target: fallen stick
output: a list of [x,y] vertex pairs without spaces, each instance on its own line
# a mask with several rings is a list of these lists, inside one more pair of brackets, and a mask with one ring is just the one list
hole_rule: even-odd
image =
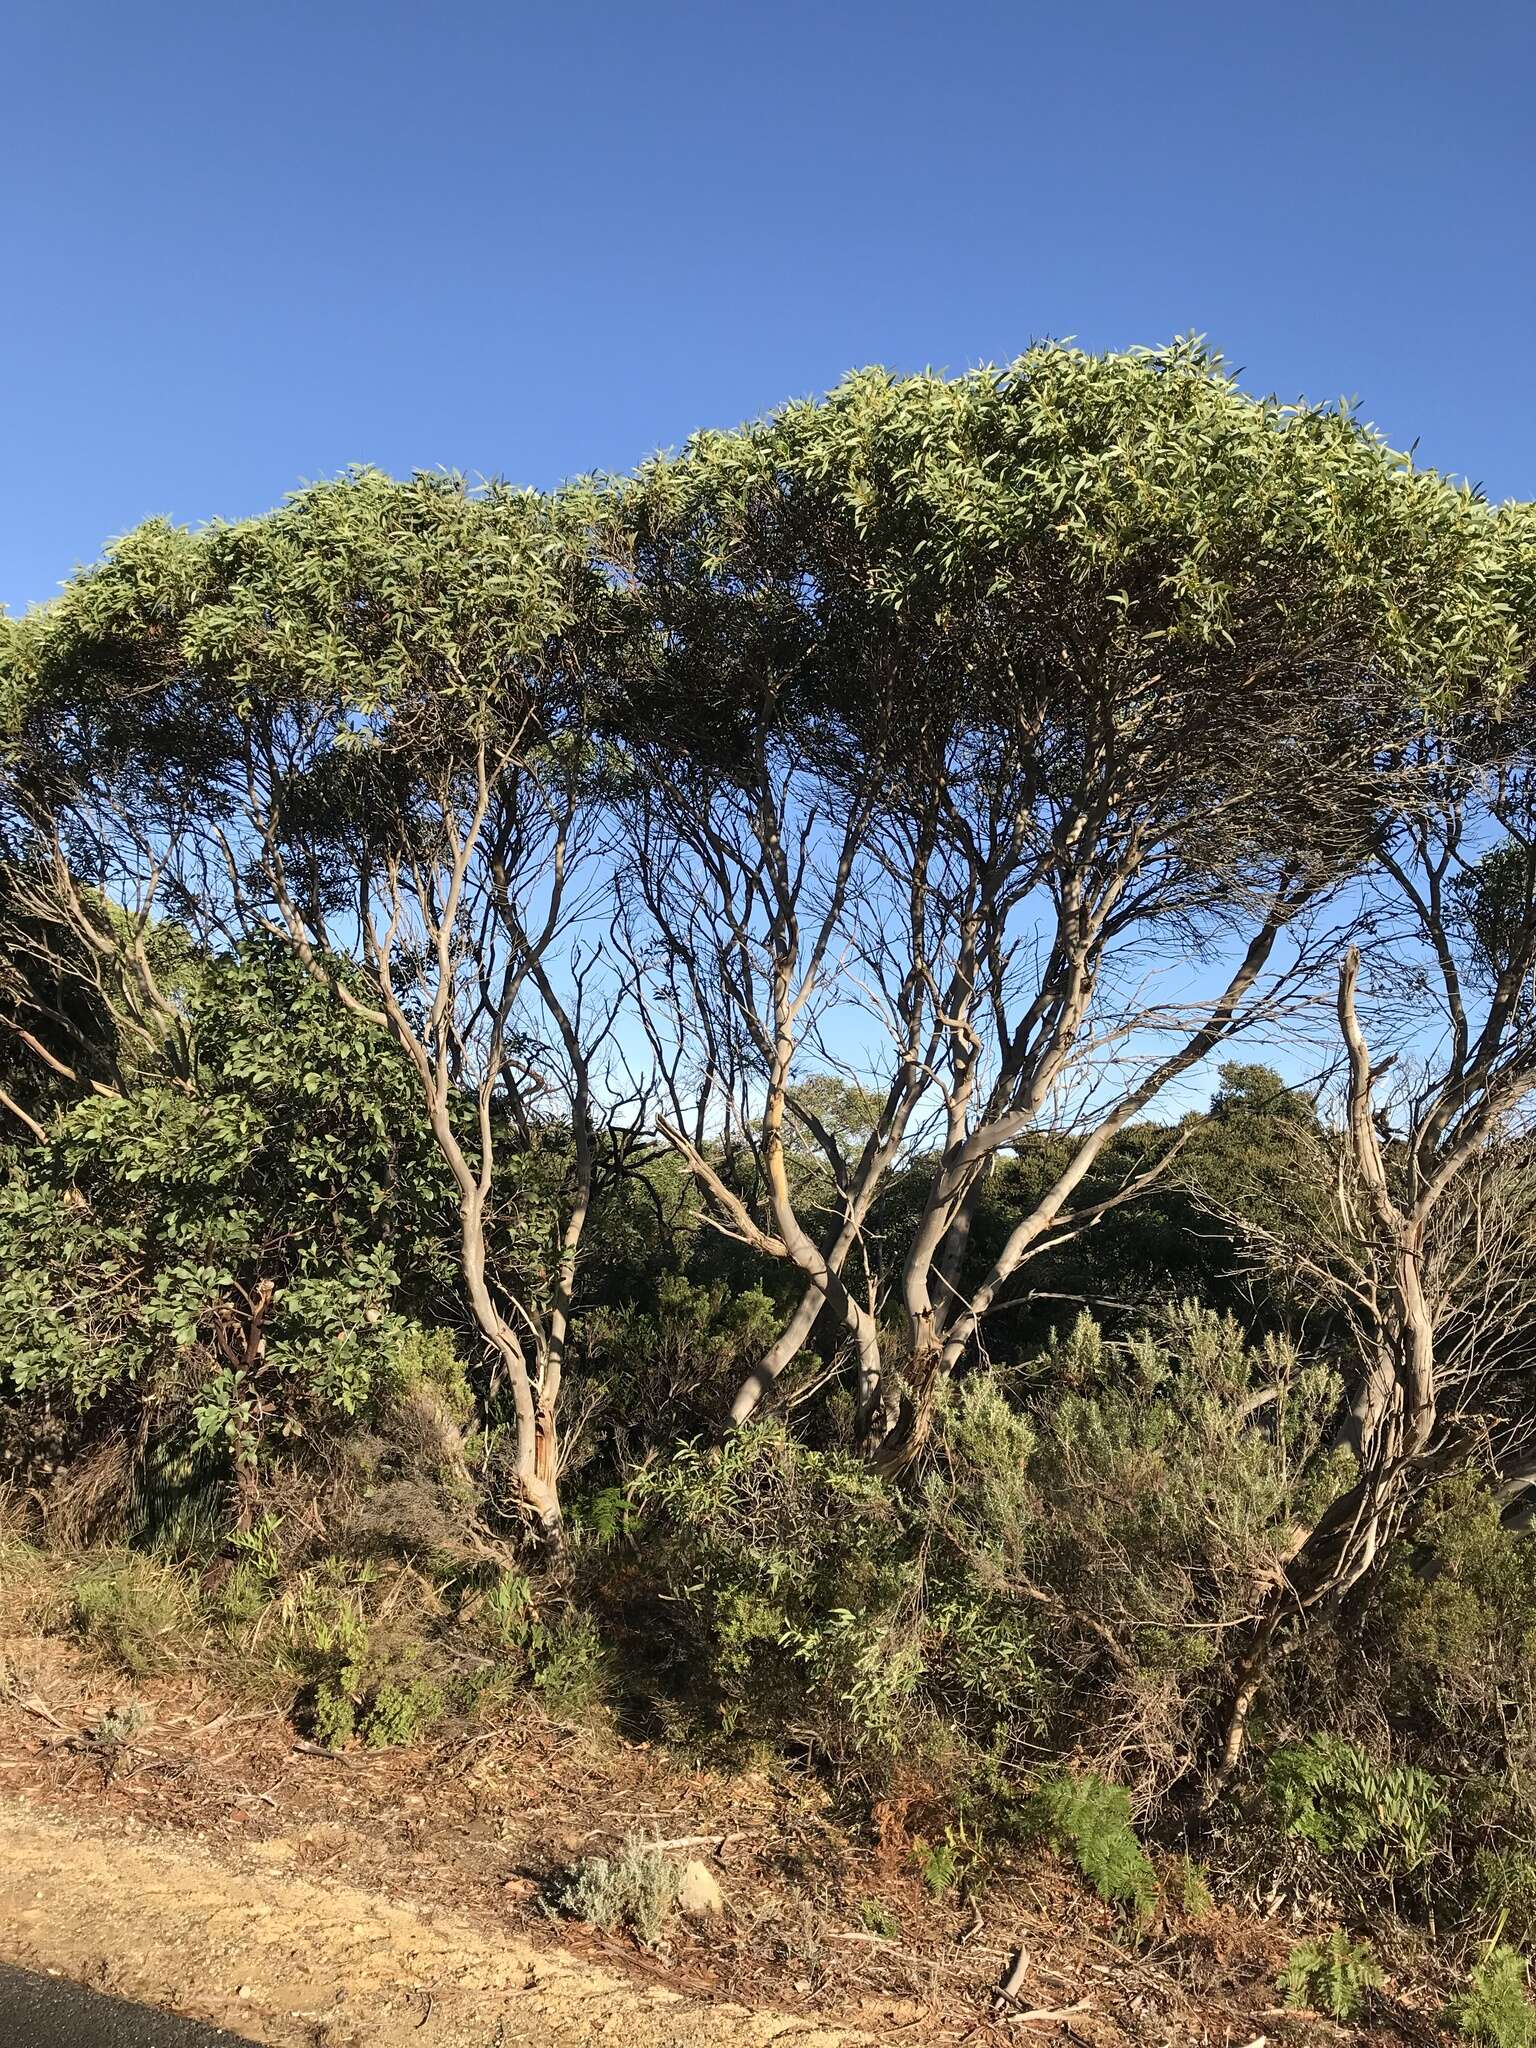
[[1016,2001],[1019,1990],[1027,1972],[1029,1963],[1028,1952],[1021,1946],[1013,1954],[1004,1976],[997,1987],[997,1998]]
[[696,1846],[713,1846],[717,1848],[746,1838],[756,1830],[734,1832],[715,1835],[696,1835],[649,1842],[646,1846],[659,1850],[664,1850]]
[[997,2024],[1005,2026],[1034,2022],[1043,2022],[1061,2019],[1091,2011],[1093,2007],[1093,2001],[1087,1997],[1069,2006],[1055,2009],[1033,2009],[1012,2014],[1000,2019]]

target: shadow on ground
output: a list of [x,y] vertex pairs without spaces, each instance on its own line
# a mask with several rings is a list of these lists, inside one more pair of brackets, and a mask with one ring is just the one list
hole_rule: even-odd
[[250,2048],[240,2037],[189,2022],[158,2010],[89,1991],[71,1981],[0,1965],[0,2039],[13,2048]]

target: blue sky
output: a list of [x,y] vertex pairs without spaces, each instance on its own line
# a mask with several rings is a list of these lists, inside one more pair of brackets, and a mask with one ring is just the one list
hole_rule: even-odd
[[1502,495],[1535,496],[1536,10],[1525,0],[1349,0],[1229,9],[1106,4],[809,4],[803,0],[567,6],[268,0],[257,6],[14,0],[7,11],[3,213],[7,317],[0,324],[0,599],[15,608],[44,598],[112,535],[152,512],[191,522],[261,511],[301,481],[365,460],[395,471],[444,465],[546,485],[588,467],[623,468],[701,424],[729,424],[869,361],[960,369],[1052,333],[1111,348],[1204,330],[1255,387],[1317,397],[1351,393],[1394,440]]

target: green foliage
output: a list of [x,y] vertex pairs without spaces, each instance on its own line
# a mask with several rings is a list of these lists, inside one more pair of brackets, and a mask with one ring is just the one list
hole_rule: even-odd
[[355,1723],[366,1747],[383,1748],[408,1744],[441,1716],[444,1707],[443,1694],[435,1687],[422,1681],[404,1685],[386,1682],[373,1689],[360,1720]]
[[1508,1935],[1523,1947],[1536,1946],[1536,1840],[1478,1849],[1473,1864],[1470,1909],[1475,1919]]
[[111,1755],[131,1744],[133,1737],[150,1723],[151,1715],[139,1702],[130,1702],[126,1707],[109,1709],[85,1731],[87,1743],[97,1752]]
[[656,1947],[677,1898],[682,1873],[661,1852],[639,1837],[627,1838],[616,1858],[588,1857],[576,1865],[556,1895],[558,1909],[605,1931],[631,1928],[646,1947]]
[[1381,1986],[1385,1977],[1369,1943],[1353,1943],[1342,1929],[1334,1929],[1326,1941],[1309,1940],[1294,1947],[1278,1982],[1288,2005],[1323,2012],[1339,2022],[1355,2018],[1368,1992]]
[[1464,2039],[1494,2048],[1531,2048],[1536,2041],[1536,2011],[1527,1994],[1528,1970],[1524,1955],[1508,1945],[1493,1947],[1472,1970],[1467,1988],[1452,2001],[1447,2017]]
[[77,1632],[130,1676],[142,1677],[172,1669],[182,1662],[192,1637],[196,1611],[185,1582],[175,1569],[149,1557],[124,1552],[107,1554],[87,1566],[74,1580],[71,1619]]
[[446,1702],[442,1689],[410,1668],[420,1646],[407,1640],[400,1651],[376,1639],[366,1615],[361,1587],[338,1583],[334,1575],[301,1579],[282,1601],[289,1657],[304,1681],[297,1710],[316,1741],[328,1748],[344,1749],[355,1737],[373,1749],[411,1742],[444,1713]]
[[912,1849],[913,1862],[922,1881],[937,1898],[962,1889],[970,1897],[974,1897],[985,1887],[993,1867],[987,1844],[977,1828],[962,1820],[945,1827],[943,1840],[932,1844],[921,1836],[914,1838]]
[[1410,1537],[1386,1571],[1382,1599],[1383,1645],[1392,1662],[1395,1686],[1404,1708],[1434,1717],[1470,1765],[1498,1769],[1505,1761],[1503,1742],[1512,1733],[1511,1712],[1518,1704],[1521,1725],[1529,1727],[1536,1698],[1536,1540],[1506,1525],[1485,1479],[1466,1469],[1442,1479],[1423,1504]]
[[867,1898],[860,1901],[858,1910],[861,1923],[866,1930],[884,1939],[898,1939],[902,1931],[900,1920],[891,1909],[878,1899]]
[[686,1438],[713,1421],[727,1393],[778,1334],[778,1308],[759,1287],[732,1288],[722,1281],[695,1281],[682,1272],[664,1270],[641,1278],[639,1299],[595,1305],[584,1321],[582,1340],[587,1372],[594,1389],[592,1436],[605,1435],[609,1443],[626,1444],[641,1417],[648,1437]]
[[231,1549],[255,1580],[269,1588],[275,1586],[280,1576],[282,1565],[280,1542],[282,1518],[268,1511],[262,1514],[250,1529],[235,1532],[231,1538]]
[[942,1843],[932,1844],[920,1837],[914,1840],[912,1854],[919,1876],[931,1892],[940,1897],[956,1888],[960,1880],[960,1861],[955,1844],[947,1837]]
[[575,1613],[544,1632],[533,1652],[533,1684],[550,1714],[558,1720],[577,1722],[590,1719],[603,1705],[612,1686],[611,1658],[595,1620],[589,1615]]
[[639,1474],[630,1495],[644,1526],[637,1540],[660,1602],[657,1637],[663,1679],[669,1674],[721,1735],[775,1739],[786,1726],[829,1725],[875,1744],[893,1742],[921,1670],[919,1654],[897,1629],[906,1578],[901,1520],[887,1491],[867,1468],[851,1458],[806,1450],[776,1424],[761,1424],[735,1434],[715,1451],[684,1444],[666,1463]]
[[418,1368],[423,1338],[400,1308],[402,1267],[419,1289],[444,1272],[445,1186],[403,1062],[375,1034],[352,1021],[284,955],[258,948],[206,970],[198,986],[199,1085],[193,1094],[157,1082],[125,1098],[89,1098],[57,1119],[49,1147],[34,1149],[0,1188],[0,1386],[15,1400],[48,1404],[80,1418],[125,1404],[155,1414],[216,1460],[248,1464],[268,1437],[295,1437],[317,1417],[353,1417]]
[[1130,1799],[1125,1790],[1094,1776],[1079,1778],[1064,1774],[1044,1781],[1031,1794],[1022,1812],[1026,1833],[1047,1843],[1072,1860],[1103,1901],[1123,1908],[1136,1922],[1145,1922],[1154,1912],[1159,1894],[1156,1874],[1132,1827]]
[[350,1743],[356,1731],[356,1707],[353,1698],[326,1681],[321,1681],[315,1686],[310,1712],[312,1730],[315,1740],[328,1749],[340,1751]]
[[1252,1596],[1289,1529],[1326,1493],[1331,1481],[1317,1469],[1337,1383],[1273,1337],[1251,1346],[1234,1320],[1187,1302],[1164,1310],[1148,1330],[1113,1347],[1093,1319],[1083,1316],[1006,1388],[998,1377],[976,1372],[955,1389],[935,1424],[937,1453],[925,1492],[932,1573],[949,1557],[974,1606],[982,1589],[1026,1595],[1034,1623],[1027,1663],[988,1658],[993,1671],[1012,1677],[1015,1720],[1021,1674],[1033,1673],[1033,1703],[1080,1752],[1086,1728],[1107,1723],[1112,1699],[1137,1733],[1137,1763],[1152,1786],[1170,1782],[1204,1715],[1216,1713],[1231,1683],[1230,1660],[1248,1625]]
[[1276,1750],[1266,1762],[1266,1786],[1287,1835],[1309,1843],[1324,1855],[1363,1858],[1371,1854],[1385,1866],[1410,1873],[1422,1867],[1440,1839],[1447,1816],[1442,1784],[1432,1773],[1413,1765],[1375,1765],[1356,1745],[1332,1736],[1317,1735]]
[[[1324,647],[1323,629],[1348,632],[1324,665],[1364,655],[1433,698],[1459,681],[1516,670],[1518,641],[1498,579],[1519,524],[1396,453],[1346,411],[1247,399],[1211,353],[1193,339],[1160,349],[1094,357],[1069,346],[1042,343],[1008,367],[956,379],[859,371],[823,400],[796,403],[740,433],[700,433],[679,458],[655,461],[641,474],[627,522],[639,533],[641,578],[665,595],[668,574],[698,605],[753,578],[779,673],[790,673],[812,622],[770,607],[771,572],[791,530],[807,551],[850,644],[890,645],[893,622],[927,622],[950,606],[959,645],[983,596],[996,601],[986,626],[1013,615],[1025,631],[1045,604],[1086,607],[1112,667],[1128,678],[1177,661],[1210,680],[1247,673],[1256,643]],[[729,702],[730,660],[763,651],[716,642],[711,647],[719,700]]]
[[[831,1756],[888,1770],[906,1743],[992,1744],[1039,1723],[1030,1616],[1001,1590],[978,1582],[936,1521],[935,1496],[906,1502],[857,1457],[803,1445],[776,1422],[759,1422],[710,1451],[688,1444],[638,1476],[629,1489],[630,1531],[625,1541],[644,1590],[643,1620],[651,1696],[670,1721],[678,1715],[697,1736],[778,1747],[792,1728]],[[989,1455],[999,1487],[1014,1438],[1004,1438]],[[953,1473],[966,1454],[957,1437]]]
[[1201,1864],[1185,1854],[1178,1861],[1178,1900],[1180,1909],[1187,1918],[1196,1921],[1205,1919],[1214,1909],[1214,1901],[1206,1873]]

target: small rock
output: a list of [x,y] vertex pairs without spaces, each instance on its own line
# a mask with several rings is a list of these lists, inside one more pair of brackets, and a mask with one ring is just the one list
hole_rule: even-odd
[[724,1912],[725,1902],[718,1882],[702,1861],[693,1858],[682,1869],[677,1896],[677,1904],[684,1913],[699,1915],[718,1915]]

